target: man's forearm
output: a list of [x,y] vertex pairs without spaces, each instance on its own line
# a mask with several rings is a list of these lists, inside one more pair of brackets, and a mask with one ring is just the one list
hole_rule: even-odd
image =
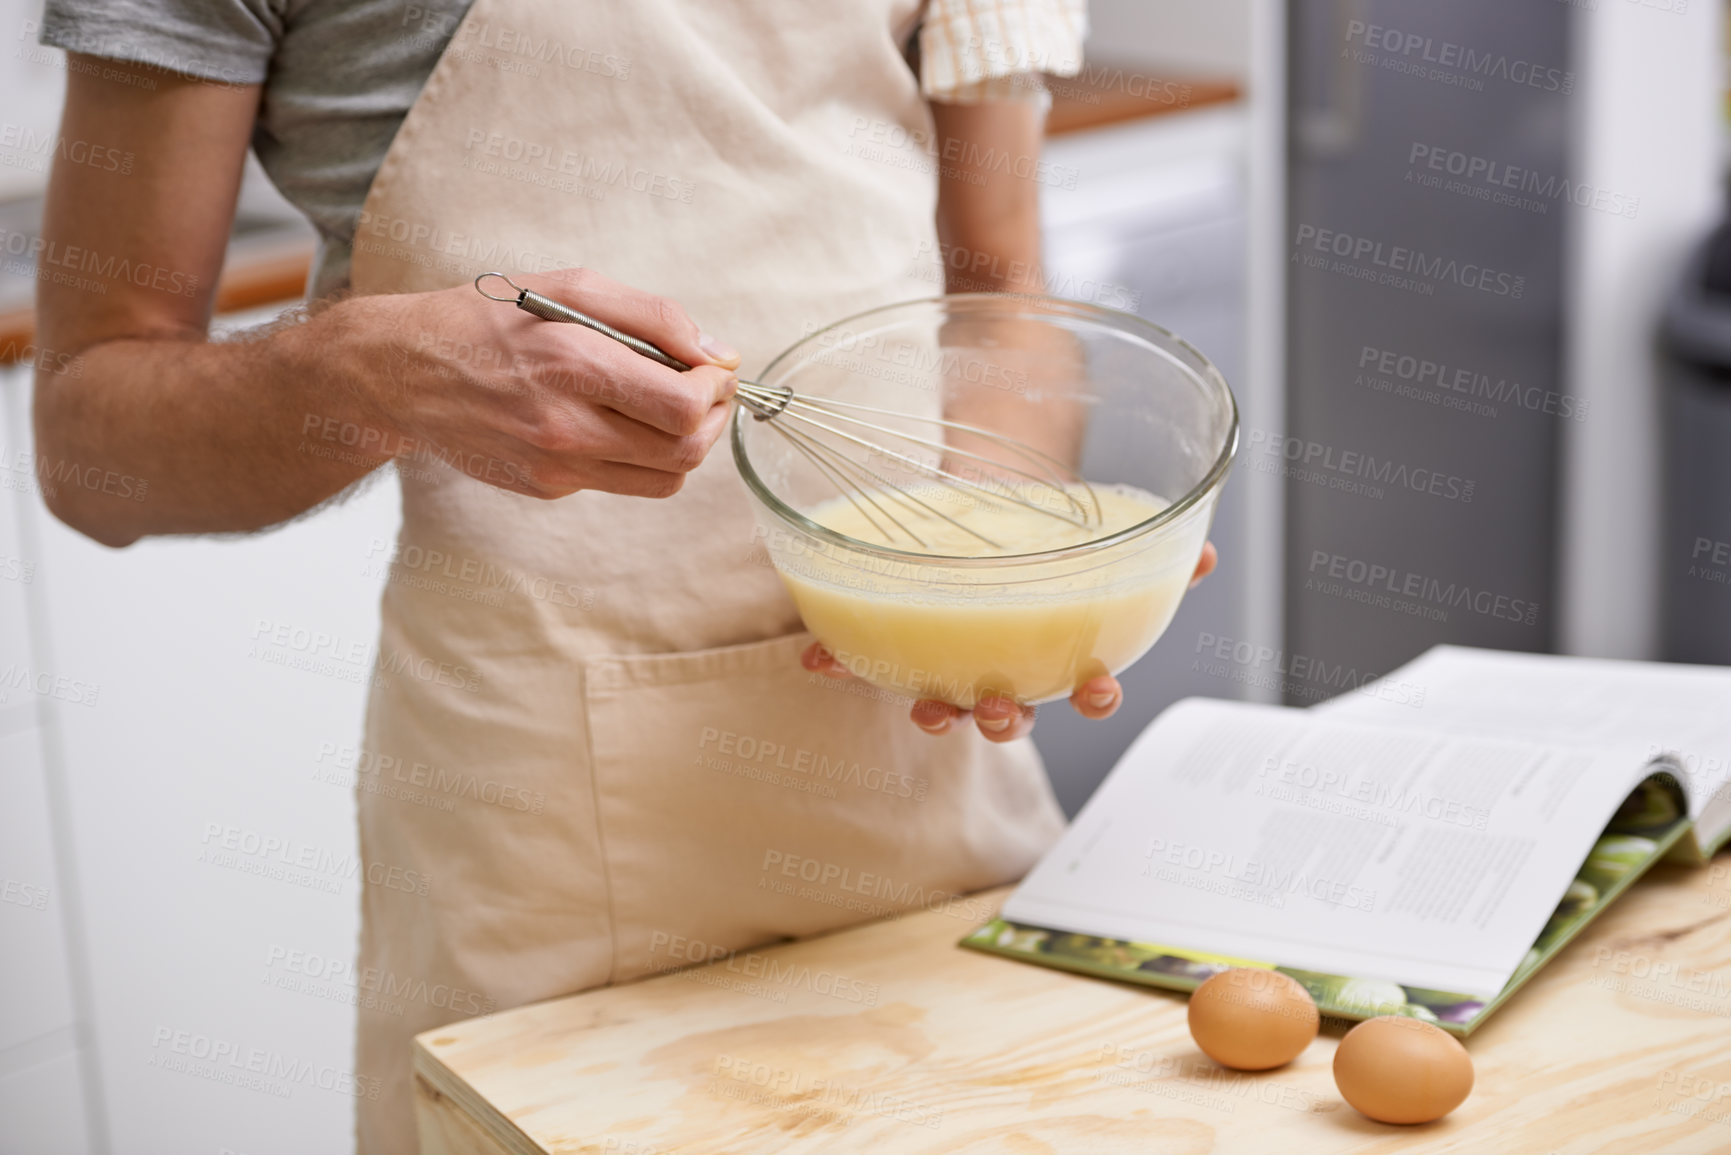
[[948,161],[940,181],[937,223],[948,292],[1012,291],[1035,292],[1042,290],[1038,184],[1029,174],[1036,171],[1043,135],[1043,114],[1038,106],[1023,102],[992,102],[962,105],[933,103],[934,126]]
[[148,534],[248,531],[276,524],[318,505],[389,459],[395,450],[346,387],[340,308],[303,323],[286,325],[266,337],[214,343],[191,339],[118,339],[91,346],[67,366],[39,370],[35,398],[36,472],[46,502],[59,518],[106,545],[122,546]]
[[[938,223],[948,293],[1044,291],[1040,264],[1039,185],[1035,178],[1043,133],[1043,110],[1024,101],[934,106],[934,122],[946,156],[958,158],[939,179]],[[952,319],[945,327],[946,341],[988,349],[999,366],[1027,384],[1026,391],[1010,392],[954,386],[946,398],[946,416],[1006,433],[1065,462],[1077,461],[1084,424],[1083,410],[1068,398],[1086,378],[1085,363],[1075,339],[1057,327],[1024,324],[1013,318],[968,315]]]
[[[340,340],[349,301],[309,321],[257,339],[210,343],[206,331],[259,100],[260,87],[212,84],[139,65],[73,58],[59,139],[117,141],[138,161],[128,174],[73,163],[63,149],[53,158],[42,224],[42,241],[65,250],[125,255],[123,265],[176,273],[173,292],[129,278],[110,277],[93,293],[81,279],[43,278],[37,285],[37,342],[61,354],[38,366],[34,395],[35,465],[44,498],[59,518],[104,544],[123,545],[149,533],[245,531],[279,523],[339,492],[384,457],[318,458],[300,450],[304,414],[353,419],[344,356],[366,346]],[[140,84],[119,86],[102,79],[116,72],[135,72]]]

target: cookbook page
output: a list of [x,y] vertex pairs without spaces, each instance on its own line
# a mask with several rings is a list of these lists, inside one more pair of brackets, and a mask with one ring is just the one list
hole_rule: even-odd
[[[1731,788],[1731,671],[1723,668],[1531,654],[1440,645],[1377,681],[1312,708],[1330,718],[1502,735],[1546,743],[1615,744],[1636,748],[1643,762],[1663,759],[1680,770],[1692,816],[1701,822],[1703,841],[1710,841],[1726,821]],[[1396,684],[1400,694],[1385,692]]]
[[1001,917],[1012,922],[1278,963],[1290,967],[1489,997],[1501,990],[1547,921],[1605,824],[1639,779],[1641,761],[1627,748],[1556,748],[1524,741],[1332,721],[1311,711],[1191,698],[1167,710],[1134,744],[1069,828],[1005,904]]

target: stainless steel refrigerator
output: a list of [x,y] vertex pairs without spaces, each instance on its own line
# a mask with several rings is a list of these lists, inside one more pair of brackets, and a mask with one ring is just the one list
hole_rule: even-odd
[[1317,681],[1342,688],[1444,641],[1527,651],[1551,648],[1554,639],[1558,453],[1562,426],[1586,416],[1562,386],[1564,220],[1584,191],[1570,181],[1566,122],[1575,81],[1568,62],[1570,5],[1557,2],[1510,4],[1488,0],[1293,0],[1288,9],[1287,388],[1284,429],[1246,429],[1241,467],[1280,474],[1286,492],[1285,652]]

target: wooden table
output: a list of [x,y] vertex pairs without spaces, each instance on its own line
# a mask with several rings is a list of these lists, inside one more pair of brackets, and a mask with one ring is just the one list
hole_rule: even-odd
[[1715,868],[1657,867],[1468,1041],[1478,1083],[1465,1105],[1440,1123],[1403,1128],[1371,1123],[1343,1104],[1329,1074],[1338,1033],[1326,1033],[1288,1068],[1254,1075],[1222,1070],[1200,1055],[1186,1033],[1184,997],[1028,966],[955,947],[972,920],[928,911],[641,982],[542,1003],[422,1034],[415,1051],[417,1103],[424,1155],[701,1152],[1056,1153],[1167,1155],[1339,1152],[1699,1153],[1731,1151],[1731,872],[1723,858]]

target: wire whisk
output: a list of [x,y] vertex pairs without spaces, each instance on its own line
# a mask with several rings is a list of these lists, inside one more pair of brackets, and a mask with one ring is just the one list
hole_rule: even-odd
[[[909,522],[942,520],[996,550],[1004,546],[937,506],[955,499],[934,492],[940,489],[961,498],[966,508],[994,504],[1019,507],[1083,529],[1100,527],[1104,518],[1097,495],[1084,479],[1062,461],[1017,439],[974,424],[833,399],[810,397],[784,387],[740,380],[736,396],[740,405],[783,437],[894,547],[906,540],[926,549],[929,544]],[[511,303],[541,319],[584,325],[673,370],[684,371],[691,367],[652,344],[512,281],[504,273],[486,272],[474,279],[477,291],[490,300]],[[983,440],[1015,458],[1014,463],[957,445],[951,434]],[[489,293],[482,283],[489,278],[499,278],[514,291],[509,297]],[[887,422],[932,427],[929,435],[897,429]],[[886,474],[900,472],[900,481]]]

